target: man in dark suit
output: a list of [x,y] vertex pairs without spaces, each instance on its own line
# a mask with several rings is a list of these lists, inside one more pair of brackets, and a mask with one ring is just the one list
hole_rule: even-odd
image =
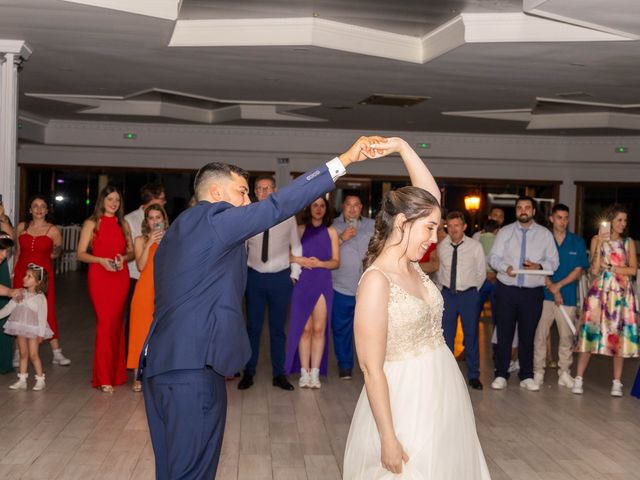
[[210,479],[215,477],[224,431],[226,408],[225,376],[232,375],[246,364],[251,352],[241,308],[242,296],[245,290],[247,270],[245,240],[283,221],[335,187],[335,179],[343,175],[348,164],[381,155],[368,147],[381,137],[361,137],[348,151],[324,165],[302,176],[264,201],[250,204],[246,171],[234,166],[220,163],[210,163],[201,168],[196,176],[194,188],[198,203],[180,215],[166,233],[156,253],[154,262],[155,306],[154,320],[142,352],[138,375],[142,377],[145,405],[156,462],[156,478],[161,479]]

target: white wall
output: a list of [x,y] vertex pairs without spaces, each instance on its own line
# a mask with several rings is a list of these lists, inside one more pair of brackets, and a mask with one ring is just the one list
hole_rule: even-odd
[[[196,169],[210,161],[222,161],[236,164],[250,170],[282,171],[284,167],[277,165],[277,158],[289,157],[288,171],[305,171],[347,149],[360,134],[400,135],[415,146],[423,142],[431,144],[429,149],[416,149],[425,160],[436,177],[482,178],[562,181],[559,200],[574,209],[576,193],[574,181],[640,181],[640,137],[569,137],[476,135],[404,132],[364,132],[322,129],[295,129],[252,127],[232,127],[85,122],[52,120],[45,127],[45,144],[21,143],[18,150],[18,163],[23,164],[81,165],[127,167]],[[349,171],[353,173],[397,176],[407,174],[398,158],[386,158],[355,165]],[[125,132],[136,132],[136,140],[125,140]],[[614,153],[617,146],[629,147],[626,154]]]

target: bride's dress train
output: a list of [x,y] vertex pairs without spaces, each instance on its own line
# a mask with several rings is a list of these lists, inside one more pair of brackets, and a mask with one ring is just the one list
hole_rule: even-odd
[[345,451],[343,478],[347,480],[486,480],[490,477],[476,430],[472,407],[466,384],[453,355],[446,345],[442,333],[441,322],[443,303],[439,290],[415,264],[431,297],[429,303],[409,294],[397,285],[383,272],[390,284],[387,347],[384,369],[388,383],[392,415],[395,432],[409,459],[401,475],[393,474],[382,467],[380,438],[364,387],[354,413]]

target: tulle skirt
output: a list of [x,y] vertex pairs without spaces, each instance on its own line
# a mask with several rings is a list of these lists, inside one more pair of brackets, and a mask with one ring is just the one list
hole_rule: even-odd
[[490,476],[477,434],[472,406],[466,384],[453,355],[447,346],[443,345],[419,356],[405,360],[385,362],[384,369],[388,383],[394,428],[397,436],[409,458],[400,475],[393,474],[381,466],[381,446],[378,432],[365,389],[363,389],[354,413],[345,451],[343,479],[351,480],[488,480]]
[[53,332],[45,320],[44,324],[40,324],[37,313],[29,308],[18,306],[11,314],[4,326],[4,333],[8,335],[21,336],[29,338],[34,338],[41,337],[44,339],[49,339],[53,337]]

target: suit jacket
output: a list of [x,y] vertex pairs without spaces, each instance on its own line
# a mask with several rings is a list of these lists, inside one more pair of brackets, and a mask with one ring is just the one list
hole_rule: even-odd
[[249,359],[251,351],[241,306],[246,284],[247,266],[245,240],[283,221],[335,187],[327,166],[301,176],[288,186],[271,195],[265,200],[242,207],[235,207],[226,202],[211,203],[202,201],[184,212],[175,220],[162,239],[154,258],[155,306],[154,318],[141,355],[139,373],[149,377],[172,370],[211,367],[219,374],[227,376],[240,371]]

